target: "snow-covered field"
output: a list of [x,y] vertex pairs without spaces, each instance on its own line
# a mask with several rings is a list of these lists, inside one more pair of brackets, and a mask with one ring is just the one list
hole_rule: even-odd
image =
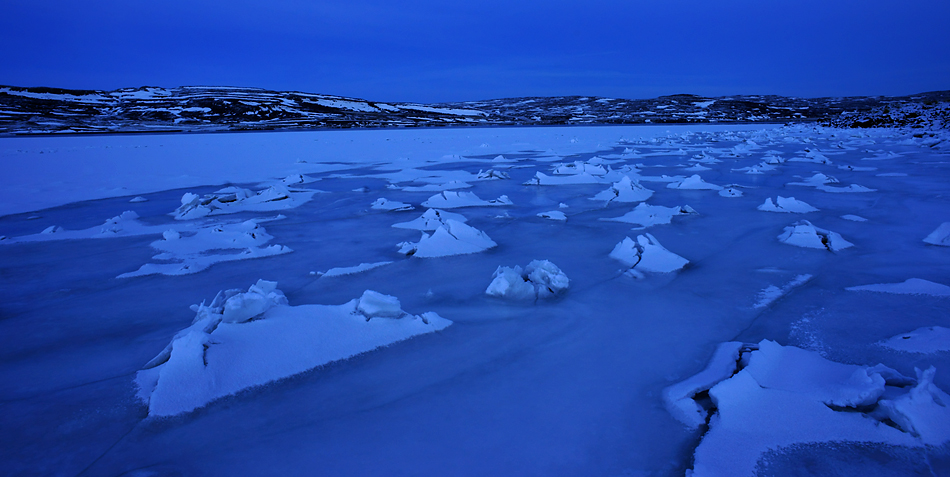
[[696,126],[665,126],[379,130],[0,139],[0,290],[0,472],[9,475],[684,475],[947,475],[950,471],[950,143],[897,130],[846,130],[796,126]]

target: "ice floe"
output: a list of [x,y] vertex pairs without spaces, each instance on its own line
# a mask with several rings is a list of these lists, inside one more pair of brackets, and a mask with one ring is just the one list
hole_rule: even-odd
[[431,258],[476,253],[489,249],[497,245],[487,234],[464,223],[453,219],[444,219],[430,235],[423,232],[420,242],[403,242],[397,245],[400,253],[421,258]]
[[234,290],[221,291],[211,303],[192,306],[197,315],[191,326],[177,333],[167,347],[136,374],[137,396],[147,404],[149,416],[169,416],[192,411],[213,401],[251,387],[258,386],[303,372],[324,364],[344,359],[422,334],[444,329],[453,323],[431,312],[413,316],[401,310],[398,299],[368,290],[360,298],[341,305],[310,305],[290,306],[275,282],[260,280],[245,292]]
[[690,261],[673,253],[663,247],[653,235],[648,233],[643,235],[639,235],[635,241],[629,237],[618,243],[608,256],[619,261],[631,269],[635,274],[639,272],[668,273],[681,269]]
[[371,209],[377,210],[394,211],[406,211],[413,210],[416,208],[410,204],[397,201],[394,201],[383,198],[379,198],[371,204]]
[[479,198],[476,194],[469,192],[446,191],[432,196],[421,205],[432,208],[454,208],[484,206],[508,206],[513,205],[511,200],[505,194],[496,199],[486,201]]
[[498,171],[493,169],[489,169],[485,171],[479,170],[477,178],[481,180],[505,180],[510,179],[510,174],[506,172],[502,171]]
[[930,327],[924,327],[905,333],[900,334],[878,343],[881,346],[895,350],[916,353],[922,353],[926,354],[950,351],[950,329],[939,326],[932,326]]
[[777,196],[774,204],[771,198],[766,198],[763,204],[759,205],[756,209],[763,211],[789,213],[806,213],[820,210],[802,201],[798,200],[793,197],[787,197]]
[[494,273],[492,281],[485,292],[487,295],[511,300],[530,300],[554,298],[566,292],[569,287],[570,280],[555,264],[546,260],[534,260],[523,269],[517,264],[514,268],[499,266]]
[[591,200],[595,200],[609,202],[619,202],[624,203],[645,201],[651,197],[655,192],[644,187],[637,181],[633,180],[628,176],[624,176],[620,181],[615,183],[609,188],[595,195]]
[[853,291],[867,291],[898,294],[911,294],[928,295],[940,297],[950,296],[950,286],[945,285],[918,278],[910,278],[903,282],[897,283],[872,284],[868,285],[848,287],[846,290]]
[[276,184],[257,192],[238,187],[228,187],[203,197],[193,193],[185,193],[181,200],[181,206],[171,214],[178,220],[189,220],[214,215],[228,214],[249,211],[270,211],[294,208],[312,199],[316,191],[310,190],[292,190],[280,184]]
[[821,357],[818,353],[764,340],[752,346],[733,342],[721,344],[706,369],[693,377],[669,387],[662,393],[670,414],[692,429],[708,422],[709,428],[694,453],[692,476],[753,475],[758,461],[766,452],[801,443],[844,441],[910,446],[939,445],[950,439],[950,408],[942,403],[950,402],[950,397],[933,384],[934,368],[918,372],[916,380],[883,365],[863,366],[837,363]]
[[667,207],[640,203],[631,211],[619,217],[609,218],[602,218],[599,220],[621,222],[635,224],[645,227],[671,223],[672,217],[682,215],[699,215],[696,211],[687,205],[676,207]]
[[467,222],[467,218],[460,214],[449,212],[437,209],[428,209],[420,217],[411,221],[398,223],[391,225],[395,228],[410,229],[424,231],[433,231],[439,228],[446,220],[450,219],[459,222]]
[[173,229],[166,230],[163,234],[163,239],[151,243],[152,247],[160,251],[153,259],[170,263],[147,263],[135,271],[121,274],[117,278],[126,278],[156,274],[175,276],[197,273],[216,263],[267,257],[293,252],[290,248],[282,245],[263,246],[273,238],[259,223],[264,219],[257,219],[231,224],[215,224],[199,228],[189,235],[184,235]]
[[801,247],[821,249],[826,249],[830,251],[838,251],[853,246],[853,244],[847,241],[840,235],[834,232],[824,229],[816,227],[805,219],[785,228],[783,233],[778,236],[779,240],[784,243]]
[[699,175],[695,174],[680,181],[672,182],[667,184],[667,188],[673,189],[690,190],[720,190],[724,189],[720,186],[703,181]]
[[943,246],[950,246],[950,222],[945,222],[940,225],[936,229],[923,239],[924,242],[929,244]]

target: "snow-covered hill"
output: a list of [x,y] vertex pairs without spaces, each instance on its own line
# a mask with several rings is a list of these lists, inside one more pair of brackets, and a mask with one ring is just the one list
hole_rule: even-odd
[[[172,88],[144,87],[109,91],[0,86],[0,134],[40,134],[57,133],[217,131],[475,125],[489,126],[514,125],[627,124],[658,123],[819,122],[861,127],[897,125],[914,125],[927,122],[931,112],[947,114],[950,91],[935,92],[899,97],[794,98],[770,95],[734,96],[713,98],[685,94],[638,100],[575,96],[512,98],[454,103],[422,104],[385,102],[297,92],[282,92],[251,88],[192,86]],[[905,110],[916,115],[906,121],[890,112]]]

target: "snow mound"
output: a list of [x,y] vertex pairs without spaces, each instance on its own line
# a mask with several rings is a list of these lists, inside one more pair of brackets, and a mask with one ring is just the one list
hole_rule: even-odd
[[807,178],[800,182],[791,182],[787,185],[795,185],[811,187],[817,187],[823,185],[835,183],[840,182],[835,178],[821,173],[817,173],[812,176]]
[[945,222],[923,239],[925,243],[942,246],[950,246],[950,222]]
[[393,224],[392,227],[396,228],[411,229],[423,231],[433,231],[439,228],[446,220],[450,219],[459,222],[467,222],[467,218],[460,214],[448,212],[437,209],[428,209],[418,218],[412,221]]
[[334,277],[354,274],[359,273],[393,263],[390,261],[382,261],[384,262],[366,263],[360,263],[359,265],[350,267],[342,267],[332,268],[320,274],[323,277]]
[[743,197],[743,192],[737,187],[729,186],[717,192],[719,196],[731,198],[736,197]]
[[401,310],[398,299],[368,290],[360,298],[341,305],[312,305],[290,306],[275,282],[260,280],[246,292],[231,290],[220,292],[210,304],[193,305],[196,317],[192,325],[176,334],[168,346],[136,374],[137,396],[147,404],[149,416],[169,416],[192,411],[213,401],[251,387],[258,386],[303,372],[324,364],[344,359],[422,334],[444,329],[453,323],[432,312],[412,316]]
[[228,187],[203,197],[193,193],[185,193],[181,200],[181,206],[171,214],[178,220],[189,220],[214,215],[229,214],[248,211],[254,211],[258,212],[288,209],[297,207],[311,200],[316,191],[308,191],[292,190],[281,184],[275,184],[268,188],[256,192],[238,187]]
[[938,353],[944,351],[950,351],[950,328],[945,328],[941,326],[929,326],[906,333],[902,333],[877,343],[885,348],[889,348],[910,353]]
[[397,201],[393,201],[383,198],[379,198],[371,204],[371,209],[377,210],[394,211],[406,211],[413,210],[416,208],[410,204]]
[[160,251],[153,259],[169,263],[147,263],[135,271],[122,274],[116,278],[126,278],[156,274],[175,276],[197,273],[216,263],[273,256],[292,252],[291,248],[281,245],[263,246],[273,238],[259,225],[260,219],[231,224],[219,224],[198,228],[193,235],[185,236],[175,230],[166,230],[163,234],[163,239],[153,242],[151,246]]
[[647,200],[653,195],[654,191],[644,187],[638,182],[632,179],[628,176],[624,176],[620,181],[615,183],[609,188],[595,195],[591,200],[611,202],[639,202]]
[[137,196],[129,200],[130,203],[137,203],[146,202],[149,200],[146,198],[141,196]]
[[853,244],[847,241],[840,235],[831,231],[816,227],[805,219],[785,228],[783,233],[778,236],[779,240],[784,243],[791,245],[808,248],[825,249],[831,251],[838,251],[853,246]]
[[857,193],[874,192],[877,190],[869,188],[856,184],[852,184],[845,187],[836,187],[832,186],[822,185],[817,186],[817,189],[827,192],[836,193]]
[[126,211],[121,214],[106,220],[102,225],[80,230],[67,230],[58,226],[51,226],[36,234],[10,238],[3,243],[13,243],[60,240],[81,239],[91,239],[134,236],[156,234],[160,234],[168,227],[162,225],[152,226],[144,224],[138,220],[139,216],[133,211]]
[[523,270],[519,265],[512,268],[499,266],[494,273],[492,281],[486,290],[486,295],[512,300],[530,300],[554,298],[564,293],[569,287],[569,279],[555,264],[546,260],[533,260]]
[[538,217],[550,219],[550,220],[565,221],[567,220],[567,215],[560,211],[548,211],[546,212],[542,212],[537,214]]
[[473,193],[469,192],[446,191],[432,196],[421,205],[432,208],[455,208],[479,206],[506,206],[513,205],[510,199],[505,194],[496,199],[488,201],[483,200]]
[[788,162],[807,162],[812,163],[827,164],[829,165],[833,163],[824,155],[818,151],[814,150],[806,149],[803,156],[790,158]]
[[639,272],[668,273],[681,269],[690,261],[671,252],[662,246],[652,234],[638,235],[636,241],[628,237],[616,245],[609,256],[619,261],[628,267]]
[[646,227],[671,223],[672,217],[682,215],[698,215],[698,213],[688,205],[677,207],[669,207],[652,205],[644,203],[640,203],[630,212],[622,216],[613,218],[603,218],[599,220],[622,222],[636,224]]
[[487,234],[464,223],[451,219],[446,219],[430,234],[423,233],[419,242],[415,243],[405,242],[398,244],[399,252],[404,254],[422,258],[428,258],[477,253],[495,247],[497,244],[489,238]]
[[806,213],[820,210],[804,202],[791,197],[785,198],[786,197],[777,196],[774,204],[771,198],[766,198],[765,202],[757,207],[758,210],[763,211],[790,213]]
[[917,278],[911,278],[901,283],[875,284],[849,287],[845,290],[854,291],[867,291],[898,294],[915,294],[936,296],[939,297],[950,296],[950,286],[948,286]]
[[[829,361],[814,352],[763,340],[755,346],[732,342],[721,344],[706,369],[693,377],[669,387],[663,393],[664,401],[671,414],[691,429],[708,422],[709,428],[694,453],[693,476],[754,475],[757,462],[765,452],[800,443],[847,441],[909,446],[939,445],[950,439],[950,408],[943,404],[950,401],[950,397],[933,384],[934,368],[917,372],[917,381],[883,365],[859,366]],[[897,428],[886,425],[885,421],[894,423]]]
[[720,190],[724,189],[720,186],[703,181],[699,175],[695,174],[680,181],[672,182],[667,184],[667,188],[673,189],[688,190]]

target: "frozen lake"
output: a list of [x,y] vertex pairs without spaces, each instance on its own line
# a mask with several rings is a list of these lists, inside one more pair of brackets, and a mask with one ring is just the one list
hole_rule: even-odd
[[[697,475],[716,475],[749,460],[761,475],[945,475],[949,473],[950,403],[950,338],[950,204],[950,153],[926,140],[896,130],[844,130],[802,126],[665,126],[378,130],[269,133],[0,138],[0,156],[6,168],[0,186],[0,394],[0,468],[11,475],[680,475],[695,467]],[[695,427],[679,417],[664,390],[706,369],[721,343],[752,343],[750,372],[723,375],[686,395],[687,404],[710,393],[723,411]],[[863,402],[816,397],[806,377],[783,377],[782,395],[736,391],[746,373],[772,392],[756,365],[782,376],[804,361],[834,397],[861,384]],[[853,365],[838,382],[829,362]],[[276,290],[247,290],[260,280],[276,282]],[[230,302],[211,302],[221,290],[233,290]],[[530,275],[536,259],[556,266]],[[914,372],[935,367],[932,378]]]

